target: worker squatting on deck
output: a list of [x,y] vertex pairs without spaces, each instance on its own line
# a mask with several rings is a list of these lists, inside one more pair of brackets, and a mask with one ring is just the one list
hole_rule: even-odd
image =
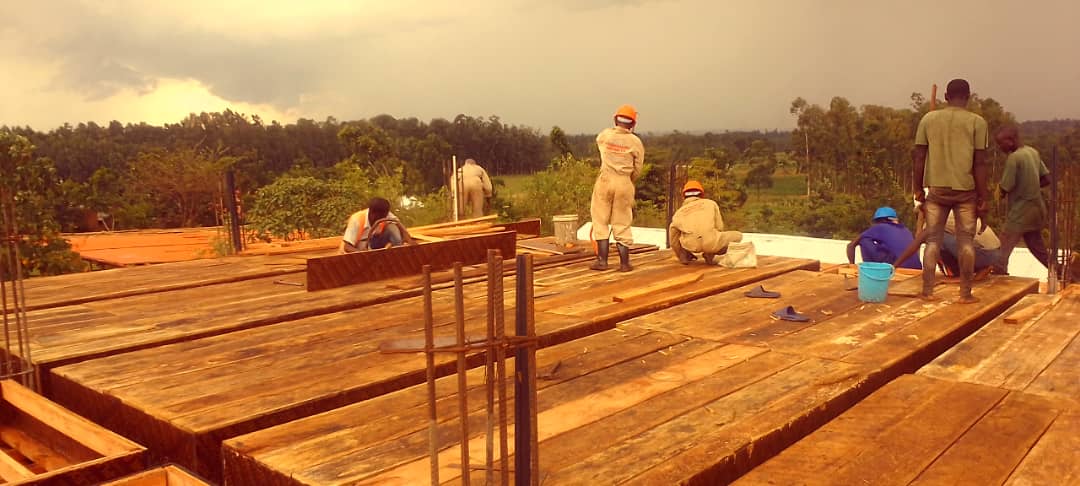
[[593,189],[591,200],[592,238],[596,244],[597,260],[589,267],[594,270],[606,270],[609,251],[609,238],[615,238],[620,259],[619,271],[626,272],[633,269],[629,261],[629,248],[633,242],[631,229],[635,192],[634,182],[642,173],[644,158],[644,148],[641,140],[633,131],[638,118],[637,110],[632,105],[622,105],[614,115],[614,127],[605,129],[597,136],[596,141],[601,157],[601,168]]
[[[954,79],[948,83],[945,96],[948,106],[943,109],[932,111],[922,117],[917,129],[913,154],[915,201],[925,202],[927,231],[923,262],[938,262],[946,218],[951,211],[955,216],[960,276],[960,303],[978,302],[972,293],[975,253],[973,240],[975,235],[977,217],[987,217],[989,198],[986,150],[988,146],[988,127],[984,118],[966,109],[970,96],[970,86],[966,80]],[[934,301],[935,264],[923,264],[923,283],[922,298]]]
[[467,217],[472,218],[483,216],[484,212],[484,204],[485,198],[491,197],[493,192],[492,183],[485,169],[481,166],[473,159],[469,158],[465,162],[461,169],[462,187]]
[[370,200],[367,208],[353,213],[349,218],[342,242],[339,246],[339,253],[349,253],[369,250],[373,250],[405,244],[415,244],[405,227],[396,216],[390,210],[390,203],[385,199],[377,197]]
[[743,233],[736,231],[724,231],[724,224],[719,207],[715,201],[705,198],[704,188],[699,181],[689,180],[683,188],[684,201],[673,216],[669,236],[671,248],[681,264],[688,264],[696,258],[696,254],[701,253],[706,263],[712,265],[716,255],[725,253],[730,243],[742,241]]

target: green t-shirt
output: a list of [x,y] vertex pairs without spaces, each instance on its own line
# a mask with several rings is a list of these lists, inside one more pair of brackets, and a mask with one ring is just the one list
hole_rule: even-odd
[[988,129],[986,121],[980,116],[965,109],[950,106],[943,109],[929,112],[921,119],[917,129],[915,144],[928,146],[928,155],[924,171],[924,186],[929,187],[945,187],[960,191],[968,191],[976,189],[972,170],[975,150],[985,150],[988,146]]
[[1010,154],[1006,160],[1000,184],[1001,188],[1008,193],[1009,209],[1006,221],[1005,231],[1012,233],[1021,233],[1040,230],[1045,226],[1046,208],[1040,186],[1040,177],[1050,174],[1035,148],[1024,146]]

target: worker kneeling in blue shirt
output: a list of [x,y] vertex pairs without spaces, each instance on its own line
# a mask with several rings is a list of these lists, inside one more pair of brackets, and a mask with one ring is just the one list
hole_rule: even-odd
[[[897,258],[914,240],[914,236],[910,230],[900,223],[896,211],[890,207],[882,207],[877,209],[873,216],[873,225],[848,244],[847,253],[849,263],[854,264],[855,258],[855,248],[859,246],[863,261],[894,264]],[[912,255],[901,263],[900,268],[919,269],[923,268],[917,255]]]

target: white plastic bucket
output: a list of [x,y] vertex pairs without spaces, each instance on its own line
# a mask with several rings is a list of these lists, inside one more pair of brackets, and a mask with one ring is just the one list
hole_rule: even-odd
[[553,223],[555,240],[556,244],[560,246],[576,242],[576,232],[578,225],[578,215],[555,215],[552,219]]

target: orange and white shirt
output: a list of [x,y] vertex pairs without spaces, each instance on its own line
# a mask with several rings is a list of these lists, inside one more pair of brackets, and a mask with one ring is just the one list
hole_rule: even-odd
[[[344,234],[342,243],[339,247],[339,252],[344,252],[346,242],[356,247],[360,247],[362,243],[366,243],[370,236],[372,228],[368,223],[368,209],[364,209],[351,214]],[[399,219],[391,212],[389,212],[387,218],[397,221]]]

